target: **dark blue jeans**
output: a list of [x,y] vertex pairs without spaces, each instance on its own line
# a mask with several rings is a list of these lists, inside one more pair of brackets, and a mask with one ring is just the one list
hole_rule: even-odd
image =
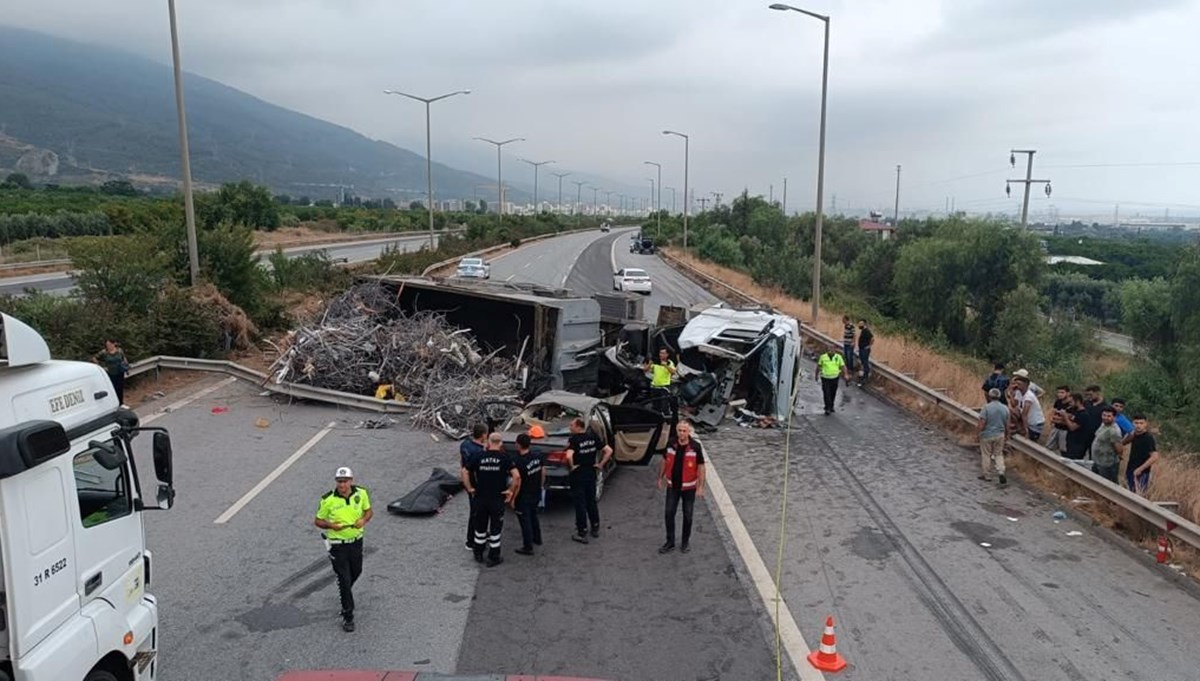
[[570,479],[570,491],[573,499],[576,519],[576,527],[578,534],[583,535],[587,533],[590,524],[591,529],[598,530],[600,526],[600,521],[596,496],[596,473],[575,473]]
[[859,356],[862,366],[862,373],[860,381],[866,383],[870,376],[871,370],[870,355],[871,351],[871,347],[859,347]]
[[843,353],[845,362],[848,370],[852,372],[855,370],[855,360],[854,345],[851,343],[843,343]]
[[540,520],[538,516],[538,505],[540,501],[540,494],[534,498],[519,498],[515,508],[515,512],[519,520],[522,536],[522,547],[528,549],[534,545],[542,543]]
[[1139,494],[1144,494],[1150,480],[1150,471],[1148,470],[1139,475],[1135,475],[1133,468],[1127,468],[1126,475],[1126,480],[1128,485],[1128,489]]

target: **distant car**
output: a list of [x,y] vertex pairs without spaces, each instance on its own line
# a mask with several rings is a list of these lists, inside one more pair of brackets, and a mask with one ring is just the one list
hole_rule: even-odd
[[639,236],[630,243],[630,252],[640,254],[655,254],[655,245],[652,239]]
[[490,264],[486,263],[482,258],[473,257],[460,260],[456,270],[455,276],[459,278],[490,279]]
[[606,233],[611,231],[611,223],[607,222],[602,223],[600,227],[601,232],[606,232]]
[[652,283],[649,275],[645,270],[636,268],[624,268],[613,274],[613,289],[618,291],[627,292],[635,292],[649,294],[652,292]]
[[549,391],[530,401],[521,412],[508,420],[501,429],[506,451],[516,452],[516,437],[534,425],[541,426],[546,437],[533,439],[532,449],[546,456],[546,486],[549,491],[569,491],[568,469],[565,457],[572,419],[582,416],[590,429],[606,444],[613,448],[613,454],[608,465],[597,476],[595,497],[600,498],[607,480],[616,465],[647,465],[655,454],[665,450],[671,424],[662,414],[644,407],[612,404],[597,398],[564,391]]

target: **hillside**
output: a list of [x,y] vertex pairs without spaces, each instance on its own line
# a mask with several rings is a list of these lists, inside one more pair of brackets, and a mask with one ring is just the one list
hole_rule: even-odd
[[[108,49],[73,42],[0,25],[0,173],[20,169],[36,182],[79,183],[125,176],[142,185],[173,185],[180,174],[172,73],[169,66]],[[353,185],[355,194],[408,200],[424,196],[425,166],[423,156],[364,136],[349,129],[268,103],[200,75],[184,74],[193,174],[198,183],[214,184],[246,178],[291,195],[331,196],[334,190],[301,186],[297,183]],[[476,185],[489,183],[489,178],[435,164],[434,177],[439,198],[472,197]],[[512,199],[521,201],[525,194],[513,188]]]

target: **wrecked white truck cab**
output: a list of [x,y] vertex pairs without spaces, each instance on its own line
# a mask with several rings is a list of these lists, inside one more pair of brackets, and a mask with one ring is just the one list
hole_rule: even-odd
[[756,415],[781,420],[789,419],[799,371],[799,355],[802,346],[798,322],[795,318],[769,310],[732,308],[722,304],[698,312],[684,327],[677,338],[682,360],[689,375],[680,387],[680,399],[695,409],[693,419],[714,427],[725,417],[732,402],[745,399],[745,408]]

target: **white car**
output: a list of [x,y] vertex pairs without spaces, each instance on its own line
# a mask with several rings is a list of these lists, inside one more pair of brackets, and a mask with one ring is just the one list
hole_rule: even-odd
[[474,257],[464,258],[458,264],[455,276],[459,278],[490,279],[490,264],[486,263],[482,258]]
[[614,290],[626,292],[636,292],[650,294],[652,290],[652,284],[648,273],[644,269],[630,268],[624,268],[613,274],[613,286]]

